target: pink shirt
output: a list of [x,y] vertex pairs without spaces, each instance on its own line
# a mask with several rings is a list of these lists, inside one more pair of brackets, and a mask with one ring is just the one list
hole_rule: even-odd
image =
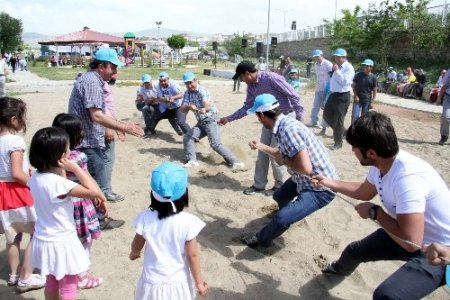
[[103,86],[103,91],[104,97],[105,107],[111,114],[115,119],[116,117],[116,113],[114,101],[111,89],[108,83],[109,82],[105,82]]

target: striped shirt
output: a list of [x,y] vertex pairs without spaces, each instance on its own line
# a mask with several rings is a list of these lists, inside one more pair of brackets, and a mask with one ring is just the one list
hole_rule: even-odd
[[[298,153],[306,149],[312,165],[312,175],[322,175],[329,178],[338,179],[334,165],[331,163],[326,150],[321,141],[302,123],[288,116],[280,115],[277,120],[272,131],[276,138],[282,156],[286,156],[291,159]],[[312,184],[309,176],[304,175],[293,171],[292,179],[297,185],[297,191],[301,193],[301,190],[324,190],[324,188],[316,187]]]
[[98,108],[105,112],[105,106],[103,86],[105,82],[96,71],[92,70],[80,76],[74,85],[69,101],[68,109],[69,113],[79,116],[82,120],[83,128],[83,142],[77,147],[82,148],[105,148],[105,127],[98,123],[94,122],[91,118],[89,110],[91,108]]
[[330,73],[332,70],[332,64],[329,60],[323,59],[321,63],[316,62],[315,64],[315,68],[317,79],[316,91],[324,91],[325,86],[326,82],[330,79],[329,71]]
[[210,102],[210,110],[203,114],[198,112],[194,112],[197,120],[200,121],[210,117],[214,119],[217,117],[218,112],[216,107],[210,96],[210,94],[208,90],[202,86],[198,85],[194,92],[187,90],[185,91],[183,99],[182,106],[187,105],[194,104],[198,108],[205,108],[205,102]]
[[273,72],[262,72],[257,72],[257,79],[255,83],[248,84],[247,95],[243,106],[232,114],[226,117],[229,122],[244,118],[247,114],[247,110],[252,107],[256,96],[267,93],[272,95],[279,101],[280,109],[283,114],[288,114],[295,111],[296,119],[301,121],[304,113],[304,109],[300,102],[299,94],[294,89],[282,76]]
[[345,61],[337,70],[333,72],[330,83],[330,89],[332,93],[338,92],[339,93],[348,92],[352,90],[352,84],[355,73],[353,66],[347,61]]

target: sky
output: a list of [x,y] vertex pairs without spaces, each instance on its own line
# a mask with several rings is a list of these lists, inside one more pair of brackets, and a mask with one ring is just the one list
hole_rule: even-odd
[[[143,0],[0,0],[0,11],[4,11],[13,17],[21,19],[23,23],[24,32],[35,32],[52,36],[81,30],[86,25],[93,30],[103,32],[120,32],[135,31],[156,28],[155,21],[162,21],[162,28],[172,29],[211,34],[220,33],[227,34],[247,32],[262,33],[267,31],[268,4],[270,0],[192,0],[188,1],[174,0],[159,1]],[[367,9],[369,2],[379,3],[383,0],[271,0],[270,21],[270,31],[276,33],[288,31],[292,21],[296,21],[298,29],[317,26],[321,24],[323,19],[333,19],[336,11],[339,19],[341,9],[353,9],[357,4]],[[442,3],[446,0],[433,0],[434,2]],[[334,9],[337,2],[337,10]]]

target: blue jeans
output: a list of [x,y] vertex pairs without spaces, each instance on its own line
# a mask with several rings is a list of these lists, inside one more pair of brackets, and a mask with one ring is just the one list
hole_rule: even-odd
[[109,142],[105,140],[105,147],[106,148],[102,149],[103,153],[106,171],[106,179],[107,179],[106,183],[105,190],[101,189],[104,193],[109,194],[112,192],[112,187],[111,182],[113,167],[115,159],[115,142],[113,141]]
[[352,124],[361,116],[366,114],[369,110],[370,103],[370,99],[361,99],[357,102],[353,102],[352,115],[351,122]]
[[324,96],[325,95],[324,91],[316,91],[314,97],[313,107],[311,113],[310,117],[312,125],[317,125],[319,121],[319,113],[323,104]]
[[320,209],[330,203],[334,199],[335,194],[329,191],[303,190],[299,193],[297,191],[297,184],[290,178],[274,193],[273,198],[279,205],[279,210],[272,218],[269,224],[268,224],[257,233],[258,243],[265,247],[270,246],[273,240],[281,235],[294,223],[301,220],[315,211]]
[[[80,148],[79,150],[83,152],[87,156],[88,160],[87,164],[88,166],[88,170],[90,174],[96,181],[103,193],[106,193],[108,190],[108,184],[110,184],[108,177],[108,166],[105,160],[105,156],[103,150],[99,148]],[[103,213],[96,207],[97,214],[99,220],[103,219],[104,217]]]
[[443,136],[449,137],[450,117],[450,95],[448,94],[444,94],[443,99],[443,109],[441,117],[440,128],[440,134]]
[[335,263],[334,268],[339,275],[349,275],[357,268],[360,263],[384,260],[397,260],[406,261],[406,263],[380,284],[375,290],[373,295],[373,299],[421,299],[439,287],[445,284],[445,266],[433,266],[428,263],[426,258],[419,250],[412,253],[408,252],[399,245],[382,229],[379,229],[361,240],[349,244]]

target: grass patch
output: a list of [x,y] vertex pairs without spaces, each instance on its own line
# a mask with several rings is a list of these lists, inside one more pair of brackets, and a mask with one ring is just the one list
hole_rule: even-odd
[[[214,65],[210,62],[200,62],[196,65],[192,65],[186,66],[182,65],[178,65],[171,68],[167,67],[159,68],[159,66],[143,67],[136,65],[120,68],[118,71],[118,80],[140,80],[141,76],[146,73],[150,74],[155,80],[161,71],[166,71],[173,79],[177,80],[181,79],[184,72],[190,71],[195,73],[198,79],[220,79],[214,77],[203,75],[203,69],[214,69]],[[37,62],[35,66],[30,66],[29,70],[40,77],[52,80],[74,80],[79,72],[86,72],[86,67],[78,67],[74,68],[70,67],[48,67],[46,62]],[[217,69],[234,69],[233,64],[221,62],[217,64]]]

